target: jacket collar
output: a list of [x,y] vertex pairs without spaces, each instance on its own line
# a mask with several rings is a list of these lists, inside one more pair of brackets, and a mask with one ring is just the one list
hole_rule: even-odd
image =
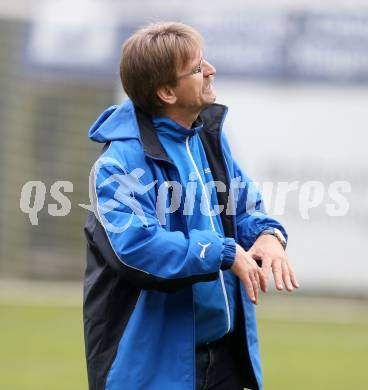
[[[141,141],[146,155],[152,158],[162,160],[173,164],[173,161],[170,159],[159,140],[158,136],[151,120],[151,117],[138,108],[134,106],[136,115]],[[207,132],[212,134],[220,134],[222,126],[227,110],[226,106],[218,104],[213,104],[201,111],[200,116],[203,123],[203,129],[200,136],[205,137]]]
[[179,143],[185,142],[185,141],[188,136],[191,137],[197,134],[202,130],[203,126],[203,121],[199,115],[197,119],[193,124],[191,128],[189,129],[185,127],[168,117],[153,117],[152,122],[160,140],[162,140],[162,137],[171,139]]
[[169,157],[163,147],[159,140],[158,136],[154,127],[151,120],[150,116],[139,109],[140,108],[135,107],[136,114],[141,141],[142,142],[145,154],[153,158],[161,160],[166,161],[173,164],[173,161]]

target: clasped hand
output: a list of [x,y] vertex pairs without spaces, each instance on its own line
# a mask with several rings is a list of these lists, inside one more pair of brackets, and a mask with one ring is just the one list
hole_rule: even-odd
[[[266,293],[268,287],[268,276],[272,270],[275,285],[277,290],[283,290],[284,286],[289,291],[299,287],[295,274],[289,263],[284,249],[276,237],[267,233],[258,237],[253,246],[247,252],[237,243],[235,259],[231,269],[239,278],[244,285],[249,298],[254,304],[258,304],[259,289]],[[258,263],[262,264],[259,267]]]

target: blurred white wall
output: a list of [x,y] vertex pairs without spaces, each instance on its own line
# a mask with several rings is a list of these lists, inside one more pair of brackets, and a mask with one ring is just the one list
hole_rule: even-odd
[[[306,85],[271,85],[247,82],[240,80],[218,80],[216,86],[218,101],[229,106],[229,124],[227,131],[235,155],[246,172],[257,182],[272,181],[276,186],[278,181],[298,182],[298,188],[287,195],[285,209],[282,215],[274,215],[286,225],[290,238],[288,251],[290,260],[295,266],[301,282],[305,288],[327,290],[339,292],[368,292],[368,264],[364,246],[368,232],[368,156],[367,152],[368,138],[367,128],[368,122],[368,89],[356,87],[326,87]],[[344,215],[332,216],[325,211],[328,204],[338,205],[328,192],[331,182],[345,181],[351,184],[351,192],[343,193],[349,208]],[[324,196],[318,200],[319,194],[311,192],[308,196],[301,193],[307,191],[308,181],[319,181]],[[275,187],[268,202],[269,213],[275,213],[276,189]],[[304,195],[312,202],[308,205],[303,200]]]

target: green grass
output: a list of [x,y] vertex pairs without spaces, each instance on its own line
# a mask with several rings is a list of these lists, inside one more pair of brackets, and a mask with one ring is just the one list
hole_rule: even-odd
[[82,320],[81,310],[77,307],[55,307],[24,305],[12,305],[0,304],[0,389],[7,390],[72,390],[87,389],[83,339]]
[[265,390],[351,390],[368,390],[368,324],[351,324],[314,322],[300,322],[264,320],[260,322],[260,333],[262,357],[265,382]]
[[[364,390],[368,389],[368,323],[353,323],[349,324],[321,322],[286,321],[262,319],[259,327],[265,383],[265,390],[302,390],[306,389],[321,390]],[[87,389],[81,311],[79,307],[50,306],[25,304],[9,304],[1,303],[0,311],[0,389],[9,390],[76,390]]]

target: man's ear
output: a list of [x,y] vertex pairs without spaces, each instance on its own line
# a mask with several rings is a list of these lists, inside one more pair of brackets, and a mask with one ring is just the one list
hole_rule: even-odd
[[156,92],[158,97],[160,98],[163,103],[171,105],[176,103],[177,99],[176,95],[173,88],[169,86],[163,86],[159,88],[158,88]]

